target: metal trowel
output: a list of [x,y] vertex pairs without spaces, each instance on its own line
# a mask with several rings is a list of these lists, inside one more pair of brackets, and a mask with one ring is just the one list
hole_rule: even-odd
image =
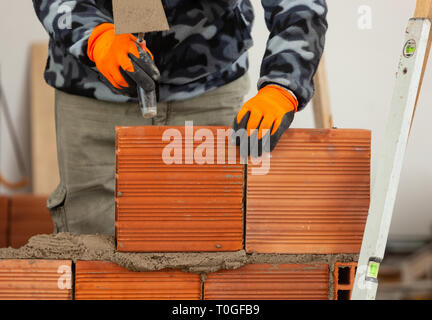
[[[113,0],[113,9],[115,30],[116,34],[124,34],[129,33],[134,34],[138,34],[138,44],[143,44],[145,33],[149,32],[169,30],[169,26],[161,0]],[[138,97],[143,116],[145,118],[154,118],[157,114],[157,99],[155,90],[148,91],[146,88],[138,87]],[[140,50],[141,57],[151,62],[151,58],[149,54],[143,50]]]

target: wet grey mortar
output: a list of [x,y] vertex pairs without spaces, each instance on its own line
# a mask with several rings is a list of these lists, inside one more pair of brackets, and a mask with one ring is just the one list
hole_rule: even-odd
[[32,237],[26,245],[18,249],[8,248],[0,249],[0,259],[36,259],[84,261],[103,261],[112,262],[130,270],[138,272],[155,271],[165,269],[178,269],[189,272],[202,274],[204,281],[207,274],[221,270],[233,270],[248,264],[311,264],[311,265],[324,263],[329,265],[329,299],[333,299],[333,293],[334,283],[333,274],[335,262],[350,262],[358,260],[358,254],[338,254],[334,255],[314,254],[247,254],[244,250],[233,252],[218,252],[210,253],[206,252],[192,253],[124,253],[116,251],[115,238],[111,236],[89,235],[75,235],[67,233],[62,233],[55,235],[39,235]]

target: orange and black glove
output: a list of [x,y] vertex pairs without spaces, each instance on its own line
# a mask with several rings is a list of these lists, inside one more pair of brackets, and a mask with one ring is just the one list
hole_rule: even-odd
[[114,25],[110,23],[105,23],[96,27],[92,32],[88,42],[88,47],[87,54],[90,60],[94,62],[99,72],[104,76],[107,83],[114,92],[134,97],[137,97],[137,86],[141,87],[147,92],[155,90],[155,82],[159,79],[160,75],[159,71],[155,64],[151,53],[144,44],[138,44],[137,38],[130,34],[126,34],[116,35]]
[[[243,158],[250,156],[257,157],[262,155],[263,150],[268,152],[273,151],[284,132],[289,128],[293,120],[298,107],[298,102],[296,98],[286,90],[276,85],[268,85],[259,90],[257,95],[244,104],[234,120],[232,142],[237,145],[240,145],[240,153]],[[247,145],[240,141],[248,141]]]

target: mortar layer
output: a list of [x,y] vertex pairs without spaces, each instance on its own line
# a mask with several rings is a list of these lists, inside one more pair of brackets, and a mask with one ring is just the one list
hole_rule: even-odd
[[56,235],[39,235],[32,237],[26,245],[18,249],[8,248],[0,249],[0,259],[36,259],[86,261],[105,261],[115,263],[132,271],[153,271],[165,269],[180,269],[187,272],[202,273],[210,273],[225,269],[236,269],[248,264],[278,264],[291,263],[310,264],[329,263],[330,269],[335,261],[346,262],[357,261],[359,255],[353,254],[324,255],[248,254],[243,250],[235,252],[219,252],[211,253],[207,252],[191,253],[121,253],[116,251],[115,238],[111,236],[93,235],[75,235],[67,233],[61,233]]

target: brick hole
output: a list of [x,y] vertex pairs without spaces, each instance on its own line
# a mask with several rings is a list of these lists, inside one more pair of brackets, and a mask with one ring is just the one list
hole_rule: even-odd
[[349,267],[339,267],[338,274],[338,284],[350,284],[350,272],[351,268]]
[[353,262],[341,263],[343,262],[335,262],[334,277],[335,281],[334,286],[334,296],[333,296],[335,300],[350,300],[351,298],[352,289],[354,284],[355,274],[357,270],[357,263]]
[[340,290],[337,292],[338,300],[350,300],[350,291],[348,290]]

